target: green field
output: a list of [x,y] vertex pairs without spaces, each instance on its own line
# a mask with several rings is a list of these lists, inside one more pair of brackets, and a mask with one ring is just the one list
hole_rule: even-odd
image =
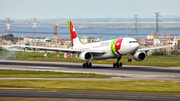
[[[63,58],[63,53],[60,53],[60,57],[58,58],[54,58],[54,53],[48,53],[48,58],[45,58],[43,52],[16,52],[4,51],[0,51],[0,58],[3,59],[13,60],[30,61],[40,61],[57,62],[71,62],[78,63],[82,63],[84,62],[79,59],[76,59],[74,55],[73,54],[73,58]],[[124,65],[137,65],[154,66],[158,66],[169,67],[173,66],[177,67],[180,66],[180,57],[178,56],[168,56],[163,55],[159,56],[147,56],[145,60],[143,61],[137,61],[133,60],[131,63],[127,62],[127,56],[123,56],[121,60],[121,61],[123,64]],[[109,60],[101,60],[97,61],[93,60],[91,62],[93,63],[112,64],[117,61],[115,60],[117,59],[113,59]]]
[[1,88],[24,88],[39,89],[58,90],[67,90],[86,91],[99,91],[118,92],[131,92],[148,93],[152,93],[171,94],[180,94],[180,82],[170,81],[105,81],[87,80],[1,80],[0,87]]
[[[61,72],[45,71],[33,71],[25,70],[27,71],[19,70],[0,70],[0,75],[1,79],[3,77],[14,77],[29,78],[111,78],[112,76],[108,75],[100,75],[92,73],[67,73]],[[124,77],[122,76],[113,76],[114,77]]]

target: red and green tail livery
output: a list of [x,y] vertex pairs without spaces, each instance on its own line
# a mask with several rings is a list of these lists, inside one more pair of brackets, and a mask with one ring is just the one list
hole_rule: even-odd
[[75,30],[71,21],[68,21],[69,30],[72,44],[72,46],[74,46],[73,43],[73,39],[77,38],[77,35]]

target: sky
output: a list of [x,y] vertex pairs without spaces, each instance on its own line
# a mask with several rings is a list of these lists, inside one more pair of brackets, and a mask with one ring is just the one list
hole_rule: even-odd
[[144,18],[153,17],[155,16],[154,12],[160,12],[160,15],[180,15],[180,0],[0,0],[0,19],[6,19],[6,17],[10,17],[13,19],[30,19],[35,17],[39,19],[58,18],[130,18],[134,17],[135,14],[137,14],[139,18]]

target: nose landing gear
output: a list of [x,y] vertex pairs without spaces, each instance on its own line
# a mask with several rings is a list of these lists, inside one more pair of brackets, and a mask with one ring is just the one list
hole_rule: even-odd
[[127,61],[129,62],[132,62],[132,59],[130,58],[129,57]]
[[132,62],[131,55],[132,54],[128,54],[129,58],[128,58],[127,62]]

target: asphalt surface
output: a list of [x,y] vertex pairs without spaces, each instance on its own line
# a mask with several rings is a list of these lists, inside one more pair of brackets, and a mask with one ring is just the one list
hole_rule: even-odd
[[143,101],[150,101],[154,100],[169,101],[180,101],[180,95],[174,94],[155,94],[137,93],[131,93],[113,92],[102,92],[84,91],[68,91],[50,90],[44,90],[26,89],[0,89],[0,99],[8,99],[8,100],[12,99],[37,100],[51,100],[74,101],[79,101],[83,100],[88,101],[97,101],[101,100],[104,101],[123,100],[127,100],[132,101],[130,100]]
[[[158,80],[162,81],[166,80],[173,81],[180,81],[180,67],[163,67],[141,66],[134,66],[124,65],[123,67],[119,68],[113,68],[112,65],[104,64],[93,64],[92,68],[82,68],[82,64],[78,63],[66,63],[48,62],[26,61],[19,61],[1,60],[0,63],[0,69],[24,70],[43,71],[69,72],[76,73],[91,73],[109,75],[116,75],[127,76],[124,78],[119,77],[105,78],[0,78],[0,80],[9,79],[32,79],[53,80]],[[0,89],[0,99],[9,99],[42,100],[50,100],[71,101],[79,101],[83,100],[90,101],[95,100],[99,101],[110,100],[108,101],[117,100],[125,100],[148,101],[155,100],[176,101],[180,101],[180,95],[178,94],[157,94],[139,93],[135,93],[113,92],[102,92],[80,91],[60,91],[46,90],[24,89]]]
[[82,64],[80,63],[76,63],[50,62],[46,62],[28,61],[15,61],[5,60],[1,60],[0,63],[0,69],[5,69],[20,70],[24,70],[43,71],[50,71],[63,72],[82,73],[91,73],[109,75],[115,75],[126,76],[126,78],[108,78],[105,80],[148,80],[173,81],[180,81],[180,67],[165,67],[141,66],[123,65],[123,67],[119,68],[113,68],[112,65],[106,64],[92,64],[94,65],[90,68],[82,68]]

